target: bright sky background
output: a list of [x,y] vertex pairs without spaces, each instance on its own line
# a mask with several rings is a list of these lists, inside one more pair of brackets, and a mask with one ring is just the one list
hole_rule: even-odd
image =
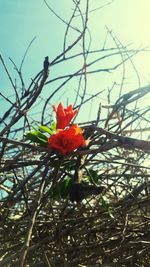
[[[43,60],[45,56],[49,56],[50,60],[54,59],[58,54],[62,52],[62,42],[66,26],[48,10],[43,0],[0,0],[0,50],[4,60],[13,76],[15,78],[13,67],[10,63],[9,56],[16,64],[19,68],[24,52],[35,35],[36,39],[32,45],[25,60],[23,68],[27,84],[29,84],[31,80],[42,68]],[[150,24],[150,0],[114,0],[111,4],[90,14],[89,22],[89,26],[92,36],[92,44],[91,49],[100,49],[102,47],[106,33],[106,25],[119,40],[125,45],[132,44],[132,48],[136,49],[140,47],[150,47],[150,36],[149,32]],[[138,72],[140,73],[141,85],[148,85],[150,78],[150,52],[144,52],[134,58],[133,60]],[[99,81],[94,75],[89,79],[88,86],[94,93],[107,88],[111,86],[113,80],[118,82],[120,73],[116,71],[113,76],[100,74]],[[46,0],[64,20],[68,20],[72,11],[72,0]],[[123,91],[124,92],[138,88],[138,82],[134,71],[129,64],[126,75],[127,79]],[[11,88],[6,75],[0,63],[0,78],[1,82],[0,91],[8,96],[11,95]],[[90,0],[90,10],[102,6],[112,0]],[[70,69],[61,69],[51,70],[55,72],[69,73]],[[146,97],[145,103],[149,103],[150,98]],[[114,95],[114,101],[118,96],[117,91]],[[98,107],[98,102],[94,114],[95,117]],[[113,43],[108,40],[107,47]],[[45,94],[48,95],[49,86]],[[101,99],[100,102],[105,101],[105,99]],[[85,0],[82,0],[84,5]]]

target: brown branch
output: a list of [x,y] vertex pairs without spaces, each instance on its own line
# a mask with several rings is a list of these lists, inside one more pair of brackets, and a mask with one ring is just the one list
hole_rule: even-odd
[[20,255],[17,266],[20,267],[24,267],[24,265],[26,258],[30,243],[31,242],[32,232],[35,222],[36,217],[39,210],[39,207],[43,193],[45,184],[45,178],[47,174],[47,166],[46,166],[44,171],[40,186],[38,191],[37,196],[34,203],[32,212],[30,220],[28,226],[26,235],[24,244],[22,249]]

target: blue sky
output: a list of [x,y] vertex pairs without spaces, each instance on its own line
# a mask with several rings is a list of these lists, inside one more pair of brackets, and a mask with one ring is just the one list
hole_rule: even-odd
[[[31,40],[36,36],[36,39],[32,45],[24,62],[23,71],[27,85],[31,80],[42,68],[43,58],[48,55],[51,60],[55,58],[58,54],[62,52],[63,46],[63,39],[66,26],[57,18],[50,11],[46,6],[43,0],[0,0],[0,51],[14,79],[18,76],[14,73],[14,69],[9,60],[9,56],[16,64],[19,67],[24,53]],[[150,8],[150,0],[114,0],[111,4],[90,14],[89,21],[89,26],[92,36],[92,40],[91,49],[101,49],[106,33],[106,27],[107,25],[114,35],[125,45],[132,44],[131,48],[135,48],[150,46],[150,36],[149,32],[150,20],[149,12]],[[113,81],[120,82],[121,70],[119,70],[110,75],[106,74],[93,75],[88,80],[89,91],[94,93],[112,86]],[[134,60],[137,70],[140,74],[141,84],[144,85],[148,84],[150,77],[149,64],[150,66],[150,52],[146,52],[134,57]],[[72,0],[46,0],[64,20],[68,20],[72,11]],[[126,83],[123,89],[123,93],[138,88],[138,83],[137,78],[132,66],[128,63],[126,73]],[[2,66],[0,65],[1,86],[0,90],[8,96],[12,94],[10,85]],[[52,74],[58,76],[64,73],[69,73],[70,69],[81,64],[77,61],[71,65],[65,65],[65,68],[60,66],[52,69]],[[112,1],[100,0],[92,0],[90,3],[90,11]],[[103,105],[106,101],[106,94],[99,100]],[[97,101],[95,108],[95,112],[93,108],[93,116],[96,116],[97,109],[99,104]],[[112,46],[112,40],[108,38],[107,43],[107,47]],[[113,95],[113,100],[117,99],[118,94],[117,89]],[[46,96],[51,88],[48,85],[44,95]],[[70,35],[70,42],[74,39],[73,35]],[[110,63],[107,61],[102,63],[107,66]],[[64,99],[67,98],[68,95],[64,95]],[[85,0],[82,1],[84,7]],[[75,87],[73,83],[69,85]],[[58,98],[54,100],[59,101]],[[147,98],[143,104],[146,103]]]

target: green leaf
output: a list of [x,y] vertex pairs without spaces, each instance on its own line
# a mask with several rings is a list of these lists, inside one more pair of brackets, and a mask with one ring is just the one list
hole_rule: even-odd
[[101,202],[102,206],[108,213],[110,217],[114,219],[114,216],[112,212],[113,212],[112,208],[111,208],[109,203],[106,197],[101,196]]
[[68,177],[68,178],[63,181],[60,186],[60,195],[62,198],[66,198],[68,196],[70,187],[72,183],[72,179]]
[[94,169],[89,169],[88,172],[89,176],[88,174],[87,179],[89,182],[93,182],[93,180],[95,184],[97,184],[99,179],[99,175],[98,175],[97,171],[93,170]]
[[64,198],[64,199],[68,196],[70,187],[72,183],[72,179],[68,177],[54,187],[52,190],[51,195],[50,193],[51,197],[56,198]]
[[70,171],[75,169],[75,166],[76,162],[69,160],[67,160],[63,162],[61,166],[61,168],[62,168],[66,170]]
[[43,145],[47,144],[48,140],[48,137],[43,134],[39,131],[37,130],[38,131],[33,131],[26,133],[25,134],[25,138],[32,141],[40,144]]
[[50,127],[51,127],[52,130],[56,132],[56,122],[53,122]]
[[41,125],[40,127],[39,125],[39,129],[50,134],[51,136],[53,133],[53,132],[49,127]]
[[107,210],[108,210],[109,206],[109,203],[107,201],[104,197],[101,197],[101,203],[103,208]]

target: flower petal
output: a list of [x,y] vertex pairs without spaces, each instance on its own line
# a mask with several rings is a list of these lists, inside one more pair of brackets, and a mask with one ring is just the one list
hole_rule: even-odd
[[75,124],[70,127],[64,130],[58,130],[57,133],[49,137],[48,142],[48,146],[57,150],[62,154],[66,154],[66,153],[74,151],[76,149],[81,146],[85,146],[86,144],[85,140],[83,136],[81,128]]
[[78,112],[78,110],[73,110],[72,105],[70,105],[66,108],[63,107],[62,103],[59,103],[58,107],[56,108],[55,104],[53,107],[53,109],[56,114],[57,125],[57,129],[65,129],[65,127],[67,127],[73,118]]

